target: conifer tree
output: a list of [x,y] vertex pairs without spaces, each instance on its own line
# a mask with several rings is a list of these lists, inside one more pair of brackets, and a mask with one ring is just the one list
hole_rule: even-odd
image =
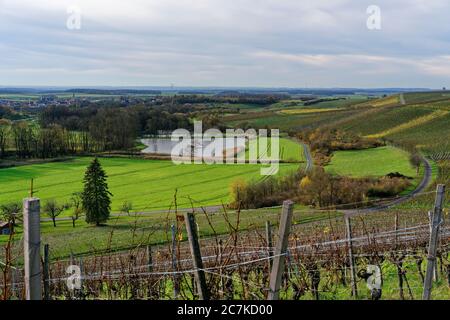
[[104,223],[109,219],[111,208],[111,198],[112,194],[109,192],[107,182],[107,176],[100,163],[96,157],[87,168],[84,179],[84,189],[81,196],[83,208],[86,215],[86,222],[98,226]]

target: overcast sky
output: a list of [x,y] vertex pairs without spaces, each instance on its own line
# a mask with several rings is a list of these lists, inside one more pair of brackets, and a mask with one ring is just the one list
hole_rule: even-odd
[[[0,86],[169,86],[228,86],[307,87],[450,87],[450,1],[444,0],[175,0],[0,0]],[[381,30],[369,30],[366,23],[369,16],[366,11],[371,4],[381,8]],[[81,9],[81,28],[72,30],[67,27],[68,9],[71,5]]]

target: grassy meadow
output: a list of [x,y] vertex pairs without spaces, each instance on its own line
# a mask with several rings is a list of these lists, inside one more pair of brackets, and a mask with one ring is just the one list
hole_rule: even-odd
[[363,177],[367,176],[378,177],[384,176],[390,173],[397,172],[409,177],[416,177],[416,170],[410,165],[408,152],[392,147],[388,146],[384,147],[361,150],[341,151],[335,152],[330,163],[326,168],[328,172],[341,175],[356,177]]
[[[118,212],[125,201],[131,201],[135,211],[146,211],[168,209],[172,204],[175,192],[177,190],[177,203],[179,207],[191,207],[188,197],[193,198],[195,207],[221,204],[221,202],[228,202],[230,184],[237,178],[248,180],[263,178],[260,174],[261,165],[238,165],[175,165],[169,161],[162,161],[122,158],[102,158],[100,161],[108,176],[108,182],[112,196],[112,211]],[[0,170],[0,203],[19,201],[28,195],[31,179],[34,179],[35,194],[44,201],[53,198],[60,201],[68,201],[73,193],[81,190],[85,170],[91,160],[87,157],[80,157],[69,161],[20,166]],[[280,175],[298,169],[299,164],[280,164]]]
[[[302,145],[288,138],[279,138],[279,155],[280,161],[285,162],[305,162],[304,153]],[[271,157],[271,149],[270,138],[258,138],[258,139],[249,140],[249,144],[246,150],[246,159],[249,159],[250,148],[257,148],[258,152],[258,157],[261,153],[266,157]],[[266,150],[261,150],[263,143],[267,146]]]

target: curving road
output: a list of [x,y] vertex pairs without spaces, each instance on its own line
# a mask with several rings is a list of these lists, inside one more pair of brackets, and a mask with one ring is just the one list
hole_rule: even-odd
[[306,161],[305,171],[308,172],[314,167],[314,163],[310,150],[309,145],[308,145],[305,143],[304,143],[297,138],[295,137],[291,137],[291,140],[301,145],[303,150],[303,155]]
[[306,160],[306,164],[305,171],[308,172],[314,167],[314,164],[310,150],[309,145],[301,142],[300,143],[303,147],[304,152],[304,156]]

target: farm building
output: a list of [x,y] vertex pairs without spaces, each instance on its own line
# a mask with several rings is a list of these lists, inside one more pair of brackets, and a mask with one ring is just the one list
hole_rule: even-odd
[[1,222],[0,220],[0,235],[7,235],[11,234],[11,230],[10,225],[8,222]]

